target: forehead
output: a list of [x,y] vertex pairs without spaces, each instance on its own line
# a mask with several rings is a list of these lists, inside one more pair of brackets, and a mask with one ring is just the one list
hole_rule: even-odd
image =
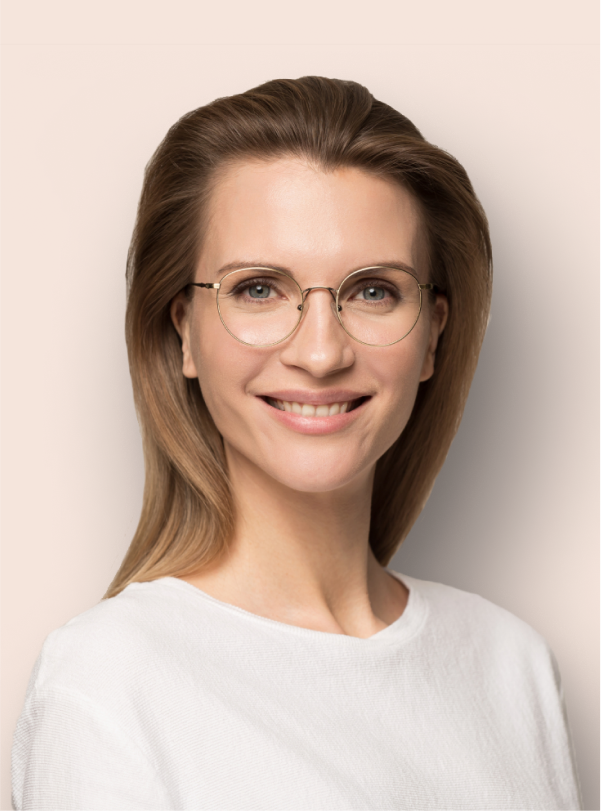
[[203,269],[211,271],[233,262],[287,266],[299,272],[312,270],[312,280],[317,272],[337,274],[372,264],[397,261],[419,268],[422,263],[422,229],[418,207],[412,195],[398,184],[356,168],[346,167],[325,171],[297,158],[285,158],[271,161],[249,161],[229,167],[217,181],[208,208],[208,226],[200,260]]

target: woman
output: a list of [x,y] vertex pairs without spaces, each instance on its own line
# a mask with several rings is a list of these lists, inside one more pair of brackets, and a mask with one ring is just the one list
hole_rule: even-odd
[[465,172],[453,158],[424,140],[413,124],[355,83],[311,77],[274,82],[195,110],[172,127],[147,168],[128,264],[127,338],[134,392],[144,440],[146,483],[140,526],[104,601],[50,635],[36,664],[13,744],[13,789],[15,808],[357,809],[578,808],[580,804],[556,664],[544,640],[516,617],[475,595],[402,575],[386,567],[424,505],[459,423],[487,323],[491,284],[491,252],[486,220]]

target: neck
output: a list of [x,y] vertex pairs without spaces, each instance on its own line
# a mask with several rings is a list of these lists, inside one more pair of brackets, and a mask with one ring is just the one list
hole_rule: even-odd
[[406,590],[379,565],[369,545],[370,510],[374,468],[341,488],[321,493],[295,491],[274,480],[226,444],[228,466],[236,507],[235,531],[227,556],[213,568],[185,579],[217,598],[244,608],[251,612],[290,624],[325,631],[367,637],[393,622],[403,611],[407,597]]

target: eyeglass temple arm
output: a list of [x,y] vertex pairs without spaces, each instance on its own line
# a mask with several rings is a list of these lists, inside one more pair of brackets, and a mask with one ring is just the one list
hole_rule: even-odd
[[192,286],[196,286],[201,288],[214,289],[218,289],[222,286],[221,285],[220,283],[189,283],[191,287]]

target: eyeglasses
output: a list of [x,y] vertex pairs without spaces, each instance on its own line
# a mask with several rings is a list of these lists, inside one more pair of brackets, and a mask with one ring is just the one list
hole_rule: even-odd
[[318,286],[302,289],[288,273],[271,268],[251,267],[228,272],[218,283],[190,283],[196,287],[217,290],[216,303],[221,322],[230,335],[243,344],[258,347],[274,346],[286,340],[299,326],[304,312],[307,297],[312,290],[325,290],[331,293],[333,310],[341,326],[350,337],[362,344],[372,346],[387,346],[397,343],[408,335],[416,325],[422,309],[422,291],[435,289],[434,284],[420,284],[414,275],[402,269],[379,266],[373,266],[354,271],[343,280],[337,290],[329,287]]

